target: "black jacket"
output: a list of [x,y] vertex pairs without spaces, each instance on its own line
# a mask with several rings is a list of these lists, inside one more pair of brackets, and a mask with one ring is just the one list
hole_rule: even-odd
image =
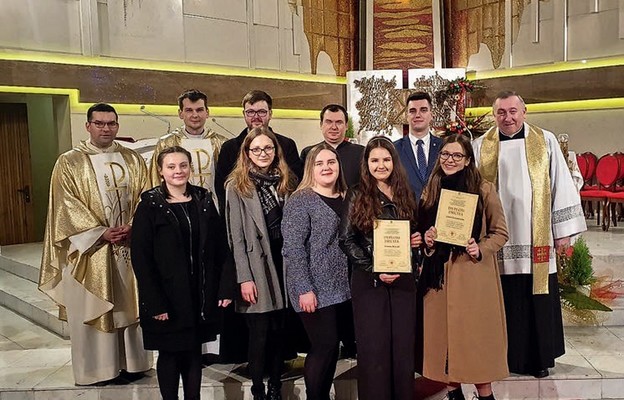
[[[246,127],[237,137],[230,139],[223,144],[220,151],[215,170],[215,190],[220,206],[220,210],[224,210],[225,206],[225,181],[234,168],[241,148],[249,130]],[[271,130],[275,135],[279,144],[282,149],[286,163],[300,181],[303,174],[303,166],[294,140],[275,132]]]
[[[341,220],[340,233],[339,242],[340,246],[347,256],[352,267],[365,272],[373,273],[373,232],[364,233],[352,224],[350,216],[359,188],[359,184],[353,188],[349,189],[346,196],[347,205],[344,210]],[[383,219],[394,220],[398,219],[398,212],[394,203],[390,200],[380,191],[378,191],[381,208],[381,212],[377,219]],[[412,263],[414,275],[416,278],[417,270],[417,263],[416,252],[413,251]],[[416,232],[416,228],[412,223],[411,232]]]
[[[221,315],[218,305],[218,299],[233,299],[235,288],[234,270],[227,240],[225,224],[218,214],[210,193],[204,188],[191,186],[191,207],[197,207],[193,212],[198,215],[199,229],[199,261],[197,274],[193,277],[190,259],[186,253],[178,221],[159,186],[143,193],[133,220],[131,247],[132,262],[138,285],[140,322],[145,335],[174,332],[198,326],[202,327],[202,336],[209,337],[217,332]],[[153,317],[163,313],[169,313],[169,321],[155,321]],[[197,288],[199,293],[192,293],[192,288]],[[192,279],[200,279],[193,284]]]

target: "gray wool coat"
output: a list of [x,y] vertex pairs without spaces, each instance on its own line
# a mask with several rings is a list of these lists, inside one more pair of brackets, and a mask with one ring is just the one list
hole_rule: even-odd
[[254,190],[251,197],[241,196],[229,182],[226,186],[226,202],[225,215],[230,246],[234,257],[238,284],[249,281],[254,281],[258,292],[258,296],[256,304],[247,303],[241,299],[239,285],[239,293],[235,301],[235,311],[241,313],[263,313],[286,308],[284,297],[285,289],[281,287],[271,252],[268,231],[257,192]]

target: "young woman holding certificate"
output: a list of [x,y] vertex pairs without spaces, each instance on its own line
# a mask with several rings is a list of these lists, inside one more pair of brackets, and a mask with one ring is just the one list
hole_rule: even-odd
[[[360,170],[360,183],[348,191],[346,208],[341,221],[340,246],[347,255],[353,267],[351,287],[356,339],[358,350],[358,395],[361,400],[373,399],[404,400],[414,399],[414,356],[415,328],[415,299],[417,266],[413,264],[412,273],[375,273],[373,267],[373,249],[381,251],[384,243],[374,243],[373,232],[376,226],[376,220],[410,220],[411,232],[415,232],[416,204],[405,172],[392,142],[387,138],[379,136],[371,139],[366,146]],[[407,246],[418,247],[422,241],[419,232],[405,238]]]
[[[508,235],[503,210],[494,185],[482,179],[475,163],[473,150],[469,139],[461,135],[450,135],[445,140],[429,181],[424,191],[419,210],[419,228],[424,232],[425,256],[419,287],[424,293],[424,321],[418,321],[424,324],[423,374],[426,378],[447,383],[450,400],[464,399],[460,383],[474,383],[480,399],[494,399],[490,382],[506,378],[509,374],[507,364],[507,341],[504,306],[496,254],[508,239]],[[472,234],[465,245],[459,246],[436,241],[438,234],[435,225],[438,212],[443,212],[443,206],[438,207],[442,189],[479,195],[474,219],[468,216],[464,223],[472,224]]]
[[330,144],[322,143],[311,150],[306,159],[302,183],[285,204],[282,225],[284,241],[283,251],[287,289],[292,305],[302,321],[312,346],[305,359],[304,377],[306,388],[306,398],[310,400],[324,400],[329,399],[338,357],[339,331],[343,319],[350,318],[351,313],[346,311],[351,308],[347,258],[338,245],[339,225],[347,187],[342,174],[336,150]]

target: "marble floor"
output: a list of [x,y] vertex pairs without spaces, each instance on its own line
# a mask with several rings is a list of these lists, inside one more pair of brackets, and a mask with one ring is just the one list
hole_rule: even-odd
[[[0,307],[0,400],[86,399],[90,400],[147,399],[160,398],[154,371],[135,383],[121,386],[89,387],[75,387],[73,383],[69,341],[25,319],[7,308]],[[621,319],[604,326],[565,326],[566,354],[557,360],[557,364],[549,377],[539,380],[531,377],[514,376],[493,385],[497,399],[624,399],[624,311]],[[607,274],[615,279],[624,279],[624,226],[612,227],[607,233],[592,225],[585,237],[594,256],[594,267],[598,274]],[[202,399],[250,399],[250,381],[240,372],[243,368],[239,365],[221,365],[205,368],[203,372]],[[341,360],[336,375],[334,394],[335,399],[357,399],[355,380],[356,362],[351,360]],[[2,256],[33,265],[39,262],[41,244],[3,247],[0,251]],[[300,362],[284,378],[284,399],[306,399]],[[419,399],[443,399],[444,394],[439,387],[419,378],[415,383]],[[463,391],[470,394],[474,389],[467,385]]]

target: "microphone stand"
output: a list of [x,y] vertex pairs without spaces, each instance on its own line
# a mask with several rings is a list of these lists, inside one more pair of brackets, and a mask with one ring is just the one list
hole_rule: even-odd
[[160,116],[154,114],[150,112],[145,109],[146,108],[145,105],[141,105],[140,107],[140,111],[145,114],[152,117],[157,119],[167,124],[168,128],[167,129],[167,133],[170,133],[171,131],[171,123],[166,119]]

